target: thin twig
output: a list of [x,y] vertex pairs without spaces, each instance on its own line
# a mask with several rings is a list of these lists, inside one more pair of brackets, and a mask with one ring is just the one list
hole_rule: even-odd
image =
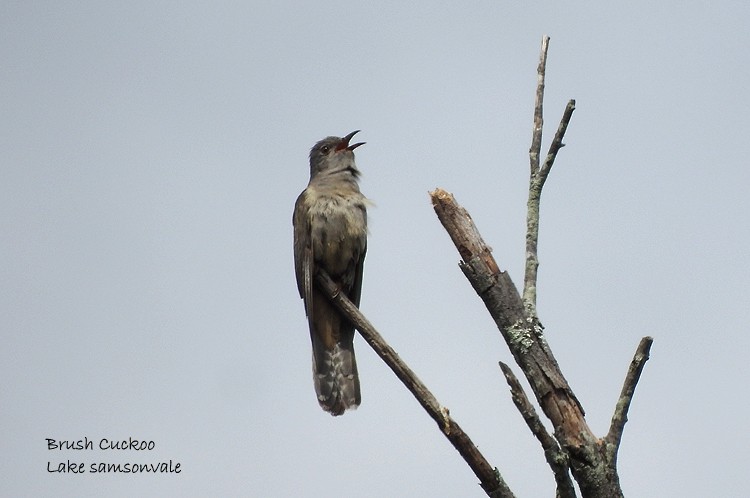
[[479,451],[469,437],[451,417],[447,408],[443,407],[428,389],[383,338],[355,305],[340,291],[336,285],[324,271],[319,269],[316,274],[316,283],[328,298],[357,329],[365,340],[391,369],[435,421],[442,432],[461,455],[479,479],[482,488],[491,498],[513,498],[514,496],[496,468],[493,468]]
[[627,421],[627,416],[634,392],[646,362],[649,358],[650,350],[653,340],[652,336],[642,338],[632,360],[625,378],[624,384],[613,415],[609,431],[605,439],[607,443],[607,450],[609,454],[610,461],[615,464],[618,450],[620,445],[625,425]]
[[537,70],[537,86],[535,100],[535,105],[532,138],[532,143],[529,151],[531,176],[535,175],[539,168],[541,149],[543,122],[543,100],[545,84],[545,72],[548,48],[550,38],[545,35],[542,41],[539,62]]
[[530,180],[529,197],[527,203],[527,220],[526,243],[525,274],[524,279],[523,300],[530,313],[536,316],[536,286],[538,262],[537,255],[538,228],[539,222],[539,199],[541,191],[536,191],[533,187],[538,177],[542,142],[543,124],[543,104],[547,56],[549,44],[549,37],[545,35],[542,41],[537,72],[537,84],[534,110],[532,140],[529,152],[530,162]]
[[557,486],[556,498],[576,498],[576,493],[570,476],[568,459],[554,438],[547,431],[533,406],[524,391],[519,381],[507,364],[499,362],[501,368],[511,391],[513,401],[533,435],[537,438],[544,450],[545,457],[554,475]]
[[557,154],[559,150],[564,146],[563,139],[574,110],[576,102],[572,98],[567,104],[554,138],[550,145],[548,153],[538,175],[541,190],[548,176]]
[[538,257],[538,241],[541,191],[559,150],[564,146],[563,139],[573,112],[575,108],[575,101],[571,99],[568,103],[554,138],[551,144],[543,165],[539,168],[539,156],[541,152],[541,143],[543,123],[542,115],[547,53],[550,38],[546,36],[543,39],[539,65],[537,69],[538,77],[534,114],[534,128],[530,153],[531,170],[530,174],[527,210],[526,252],[523,297],[524,304],[530,314],[536,317],[537,279],[539,262]]

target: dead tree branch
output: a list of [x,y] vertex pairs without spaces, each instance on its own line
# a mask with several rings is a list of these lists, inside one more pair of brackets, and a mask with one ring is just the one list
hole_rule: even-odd
[[526,253],[523,295],[519,294],[507,272],[501,270],[466,210],[458,204],[451,194],[439,188],[430,193],[435,212],[454,243],[461,257],[459,266],[488,309],[516,361],[528,381],[540,407],[553,426],[555,442],[543,426],[517,380],[508,367],[501,363],[517,406],[532,432],[542,445],[558,484],[557,496],[576,496],[567,471],[568,467],[577,482],[584,498],[619,498],[623,496],[616,467],[616,456],[633,393],[645,363],[652,340],[648,337],[643,339],[629,370],[607,437],[600,439],[595,436],[587,424],[584,411],[562,373],[547,343],[536,311],[538,255],[539,208],[542,190],[559,150],[563,147],[563,139],[575,107],[575,100],[569,101],[543,164],[539,166],[543,125],[543,104],[546,64],[549,38],[544,36],[537,73],[537,87],[534,112],[534,124],[530,151],[530,176],[527,212]]
[[575,99],[570,99],[567,104],[555,135],[551,144],[550,145],[545,161],[539,171],[539,190],[543,187],[549,173],[559,150],[565,146],[563,139],[574,110],[575,110]]
[[463,430],[451,417],[447,408],[442,406],[434,396],[383,338],[355,305],[338,289],[336,285],[324,271],[319,269],[316,274],[316,283],[328,298],[357,329],[365,340],[397,376],[437,424],[441,431],[461,455],[480,481],[481,488],[492,498],[513,498],[514,496],[497,469],[492,467]]
[[531,175],[533,175],[539,170],[543,125],[543,101],[545,85],[545,72],[548,48],[550,38],[546,34],[543,38],[538,67],[537,68],[537,87],[535,97],[535,101],[533,125],[532,143],[529,151]]
[[[460,268],[484,303],[504,338],[516,362],[520,366],[530,385],[542,410],[552,423],[558,440],[570,459],[571,471],[578,482],[602,483],[601,472],[596,463],[600,460],[597,456],[597,438],[587,425],[583,409],[563,375],[544,338],[542,327],[535,315],[527,314],[520,296],[508,273],[500,270],[489,248],[482,239],[468,212],[456,202],[451,194],[440,188],[430,193],[436,214],[453,241],[461,256]],[[584,496],[611,497],[620,496],[608,489],[599,494],[584,494]]]
[[501,368],[511,391],[512,399],[532,433],[538,440],[543,448],[545,457],[553,473],[557,485],[556,498],[576,498],[576,493],[570,476],[567,456],[561,449],[556,440],[547,431],[533,406],[524,391],[520,383],[507,364],[499,362]]
[[540,169],[540,158],[542,143],[543,121],[543,101],[545,84],[547,55],[549,43],[549,37],[544,35],[537,72],[537,86],[534,111],[532,141],[529,152],[530,162],[530,174],[527,210],[526,255],[523,297],[524,303],[532,314],[536,314],[537,275],[539,263],[538,256],[539,211],[542,190],[558,152],[564,146],[563,139],[575,107],[575,100],[571,99],[568,103],[544,162]]
[[627,415],[636,386],[640,378],[641,374],[646,362],[649,359],[650,349],[653,342],[653,337],[644,337],[641,340],[627,372],[623,387],[613,415],[610,428],[605,440],[607,445],[608,457],[615,464],[625,425],[627,421]]
[[568,455],[571,472],[578,483],[584,498],[618,498],[622,495],[616,470],[605,457],[602,446],[587,424],[584,411],[562,373],[544,337],[542,327],[535,314],[528,313],[521,298],[507,272],[501,271],[490,251],[482,239],[468,212],[457,203],[451,194],[440,188],[430,193],[436,214],[453,241],[461,256],[460,268],[484,303],[497,325],[514,358],[526,377],[542,410],[555,428],[555,435],[562,449]]

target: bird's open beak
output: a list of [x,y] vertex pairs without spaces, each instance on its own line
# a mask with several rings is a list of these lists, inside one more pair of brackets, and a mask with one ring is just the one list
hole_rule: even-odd
[[360,146],[365,144],[365,142],[356,143],[351,145],[349,143],[353,136],[361,130],[357,130],[352,132],[344,137],[342,139],[338,146],[336,147],[336,151],[344,150],[345,149],[351,151]]

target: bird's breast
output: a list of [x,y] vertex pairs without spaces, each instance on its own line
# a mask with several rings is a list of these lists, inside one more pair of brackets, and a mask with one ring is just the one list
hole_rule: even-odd
[[338,275],[347,272],[360,258],[366,246],[367,225],[365,199],[361,193],[357,192],[347,195],[317,195],[311,204],[310,211],[311,240],[316,263],[322,265],[331,275]]

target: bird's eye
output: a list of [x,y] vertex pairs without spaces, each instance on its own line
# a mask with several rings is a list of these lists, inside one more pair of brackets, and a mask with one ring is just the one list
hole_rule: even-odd
[[330,147],[326,145],[321,148],[321,152],[324,154],[328,154],[329,150],[330,152]]

